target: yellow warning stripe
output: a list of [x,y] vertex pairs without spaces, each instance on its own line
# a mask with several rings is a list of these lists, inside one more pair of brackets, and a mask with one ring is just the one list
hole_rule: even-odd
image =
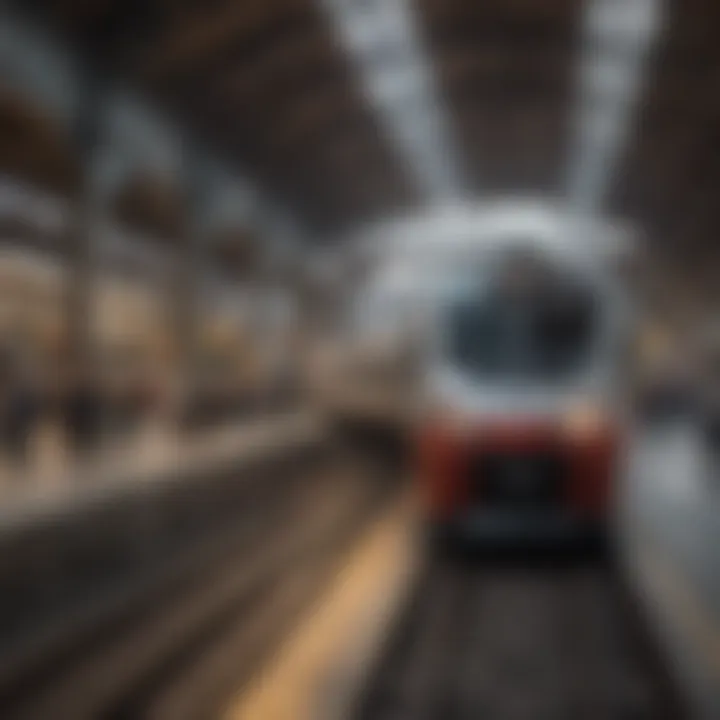
[[315,605],[265,673],[236,697],[224,715],[225,720],[315,720],[321,717],[342,717],[355,688],[411,583],[417,563],[408,520],[409,503],[404,502],[375,524],[359,546],[354,550],[333,582],[328,593]]

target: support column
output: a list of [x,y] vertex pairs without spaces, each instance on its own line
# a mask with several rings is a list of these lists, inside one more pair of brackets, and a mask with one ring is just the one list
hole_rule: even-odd
[[67,269],[65,291],[65,333],[66,343],[61,383],[63,408],[62,414],[68,441],[75,451],[83,452],[97,448],[102,433],[103,407],[97,354],[93,334],[93,296],[95,289],[97,262],[95,247],[100,191],[97,174],[100,139],[105,119],[104,94],[100,78],[91,72],[83,78],[77,110],[73,125],[75,146],[80,157],[82,172],[72,200],[71,226],[67,241]]
[[68,266],[66,290],[66,370],[72,379],[93,374],[95,361],[92,334],[92,297],[96,270],[93,243],[98,201],[98,192],[96,172],[97,153],[103,121],[103,96],[99,80],[95,75],[88,75],[81,89],[81,95],[73,129],[74,143],[81,160],[82,174],[72,201],[72,218],[67,250]]
[[176,409],[182,418],[189,402],[198,389],[199,381],[199,354],[205,260],[203,249],[204,207],[204,180],[202,162],[197,152],[186,139],[183,146],[182,178],[186,208],[185,222],[174,262],[171,292],[171,309],[175,372]]

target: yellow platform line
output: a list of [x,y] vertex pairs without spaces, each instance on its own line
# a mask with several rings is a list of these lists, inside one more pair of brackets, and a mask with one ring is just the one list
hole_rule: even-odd
[[327,592],[307,615],[264,673],[234,699],[222,717],[226,720],[326,720],[346,717],[348,705],[372,660],[391,622],[408,591],[419,565],[408,519],[410,512],[409,503],[404,501],[375,523],[361,543],[352,551]]

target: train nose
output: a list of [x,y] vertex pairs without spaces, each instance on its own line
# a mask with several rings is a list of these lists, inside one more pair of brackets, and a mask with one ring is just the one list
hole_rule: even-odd
[[550,508],[602,520],[610,506],[618,449],[616,434],[609,425],[599,426],[591,432],[568,432],[560,423],[548,421],[501,420],[477,425],[459,434],[441,423],[428,428],[421,433],[418,442],[418,467],[427,511],[434,519],[449,520],[470,510]]

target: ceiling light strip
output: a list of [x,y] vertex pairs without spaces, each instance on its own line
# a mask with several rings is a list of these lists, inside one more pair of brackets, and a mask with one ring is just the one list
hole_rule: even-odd
[[409,0],[324,0],[328,15],[361,74],[363,87],[370,103],[379,113],[385,130],[399,149],[410,170],[430,199],[440,201],[459,195],[457,165],[446,119],[434,86],[433,74],[416,28],[414,14]]
[[618,157],[625,143],[636,115],[636,109],[646,75],[649,55],[657,40],[662,26],[663,0],[589,0],[585,7],[581,56],[578,75],[579,97],[576,118],[574,143],[568,175],[568,193],[574,204],[584,211],[595,212],[600,210],[613,177]]

